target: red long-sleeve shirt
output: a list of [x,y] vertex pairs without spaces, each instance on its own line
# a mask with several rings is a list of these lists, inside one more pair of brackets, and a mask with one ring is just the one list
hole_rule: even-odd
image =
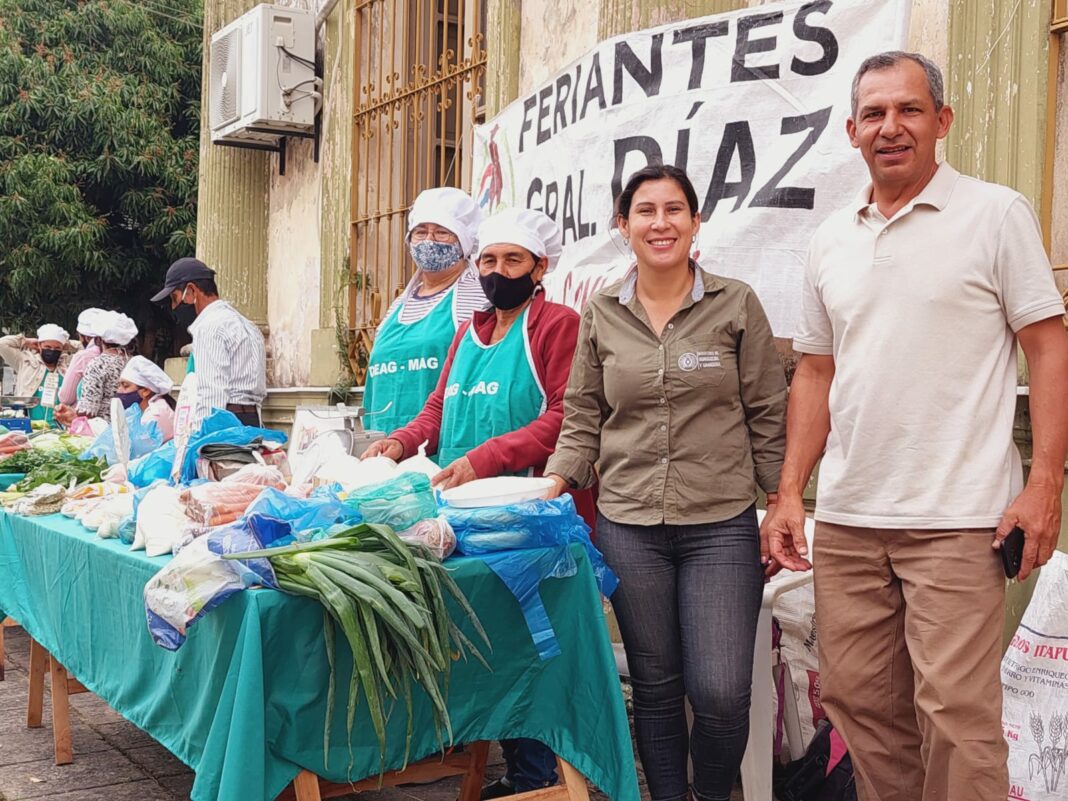
[[[570,308],[548,301],[539,292],[526,315],[533,364],[546,395],[546,410],[531,423],[516,430],[490,439],[466,454],[475,472],[481,479],[532,468],[539,475],[554,448],[563,420],[563,400],[577,339],[580,316]],[[437,385],[420,414],[405,427],[388,435],[402,443],[405,457],[415,454],[420,444],[427,440],[427,455],[436,453],[441,428],[444,394],[456,350],[472,324],[479,340],[488,346],[495,324],[495,312],[476,312],[471,322],[462,324],[452,341]]]

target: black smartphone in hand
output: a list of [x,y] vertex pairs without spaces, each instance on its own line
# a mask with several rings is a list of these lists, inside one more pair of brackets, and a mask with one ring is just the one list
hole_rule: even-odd
[[1021,567],[1025,542],[1025,532],[1017,525],[1001,543],[1000,551],[1006,576],[1011,579],[1017,576]]

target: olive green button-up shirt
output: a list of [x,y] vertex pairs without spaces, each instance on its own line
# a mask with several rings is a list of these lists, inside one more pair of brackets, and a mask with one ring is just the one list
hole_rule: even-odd
[[600,478],[599,510],[613,522],[636,525],[713,523],[733,518],[755,501],[757,485],[769,492],[777,489],[785,448],[786,381],[767,318],[752,288],[741,282],[696,270],[693,291],[658,337],[636,295],[636,270],[632,270],[623,281],[596,294],[585,307],[564,406],[564,423],[555,451],[545,469],[584,489]]

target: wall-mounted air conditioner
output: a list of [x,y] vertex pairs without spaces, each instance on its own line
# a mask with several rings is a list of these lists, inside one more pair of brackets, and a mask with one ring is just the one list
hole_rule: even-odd
[[210,121],[212,141],[220,144],[275,145],[282,136],[308,134],[312,131],[320,98],[314,70],[315,48],[314,13],[305,10],[260,4],[214,34],[211,39],[210,62]]

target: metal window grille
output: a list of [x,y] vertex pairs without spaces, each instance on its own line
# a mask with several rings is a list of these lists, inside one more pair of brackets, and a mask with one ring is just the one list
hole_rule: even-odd
[[406,253],[406,214],[416,195],[425,188],[444,186],[469,187],[472,128],[480,109],[486,65],[484,0],[361,0],[356,7],[355,34],[355,89],[353,125],[349,311],[349,359],[358,382],[362,384],[374,333],[389,304],[409,281],[412,267]]

